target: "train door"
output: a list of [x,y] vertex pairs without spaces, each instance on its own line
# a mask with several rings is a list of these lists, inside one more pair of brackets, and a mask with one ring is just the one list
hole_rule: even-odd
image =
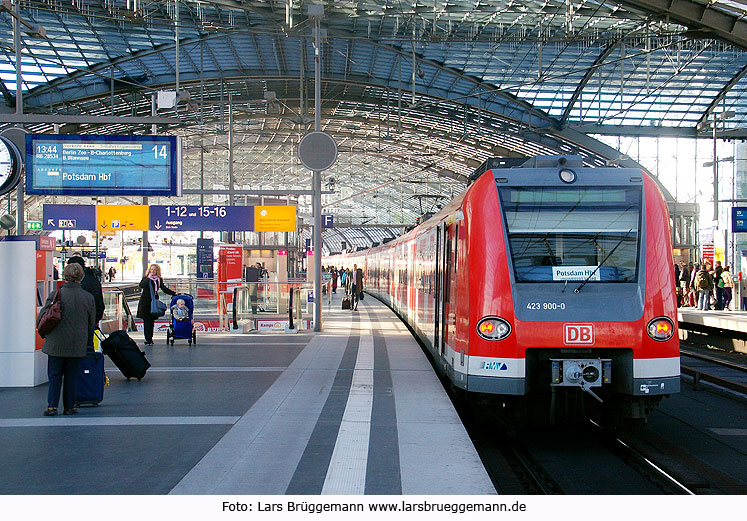
[[436,228],[435,262],[434,287],[434,327],[433,352],[441,353],[440,328],[441,296],[443,286],[441,260],[443,257],[441,250],[441,246],[443,243],[443,227],[440,223]]
[[451,242],[446,225],[439,225],[437,233],[437,242],[436,249],[437,253],[436,266],[436,280],[437,280],[435,324],[436,336],[435,348],[441,356],[445,355],[447,331],[447,320],[449,313],[450,284],[452,275],[453,255]]
[[441,355],[445,357],[445,352],[447,344],[447,340],[451,340],[454,349],[455,321],[451,318],[455,316],[455,308],[451,301],[456,288],[455,265],[456,241],[456,230],[452,238],[448,227],[444,227],[444,263],[443,272],[444,282],[441,323],[441,332],[442,340]]

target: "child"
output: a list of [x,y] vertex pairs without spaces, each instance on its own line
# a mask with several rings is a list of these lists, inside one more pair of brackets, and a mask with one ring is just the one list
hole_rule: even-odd
[[184,299],[179,298],[174,306],[172,306],[171,310],[173,318],[178,321],[189,321],[189,310],[186,306]]

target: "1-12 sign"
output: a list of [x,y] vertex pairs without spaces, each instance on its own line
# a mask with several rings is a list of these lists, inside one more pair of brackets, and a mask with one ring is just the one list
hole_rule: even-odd
[[206,206],[170,205],[168,206],[150,206],[150,230],[166,231],[254,231],[254,206]]
[[204,206],[194,207],[188,206],[166,206],[166,212],[168,217],[187,217],[189,216],[194,217],[193,209],[197,207],[197,214],[201,217],[211,217],[211,216],[223,218],[227,217],[228,211],[226,206],[216,206],[212,207]]

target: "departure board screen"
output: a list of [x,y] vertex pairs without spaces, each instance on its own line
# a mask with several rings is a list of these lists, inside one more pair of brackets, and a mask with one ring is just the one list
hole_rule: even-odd
[[173,136],[146,136],[50,135],[26,135],[26,192],[30,194],[49,195],[104,195],[181,196],[181,139]]

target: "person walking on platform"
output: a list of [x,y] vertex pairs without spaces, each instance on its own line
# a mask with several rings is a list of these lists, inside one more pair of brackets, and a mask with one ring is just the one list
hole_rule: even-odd
[[160,267],[153,263],[149,268],[147,275],[140,281],[139,286],[142,290],[141,296],[139,302],[136,316],[143,320],[145,345],[153,345],[154,324],[156,319],[151,313],[151,305],[152,301],[151,292],[153,288],[153,294],[158,299],[158,289],[162,290],[167,294],[173,296],[177,293],[165,286],[162,279]]
[[698,291],[695,285],[695,279],[697,274],[700,270],[700,264],[695,263],[691,270],[689,287],[690,289],[690,299],[692,306],[697,308],[698,300]]
[[336,291],[338,284],[338,273],[335,267],[332,267],[331,273],[332,279],[331,287],[332,289],[332,293],[336,295]]
[[363,284],[363,273],[362,269],[357,267],[355,263],[352,272],[350,276],[351,282],[351,311],[357,311],[358,303],[360,299],[360,293],[362,292]]
[[[77,263],[70,263],[65,268],[62,275],[65,282],[59,289],[62,306],[61,320],[53,330],[46,335],[42,350],[48,357],[48,406],[44,413],[47,417],[56,415],[61,389],[65,415],[76,414],[75,397],[80,361],[86,356],[89,334],[95,324],[95,308],[94,297],[82,288],[81,283],[85,276],[83,268]],[[52,293],[38,316],[42,317],[55,298]]]
[[721,280],[723,284],[724,297],[723,304],[723,309],[731,310],[729,307],[733,297],[733,291],[734,283],[732,274],[730,272],[730,266],[726,265],[721,275]]
[[681,261],[679,281],[680,290],[681,294],[681,306],[683,307],[689,305],[689,289],[690,271],[687,265],[684,261]]
[[703,265],[703,267],[697,274],[695,278],[694,285],[698,292],[698,304],[697,309],[702,310],[710,310],[710,303],[711,293],[713,289],[713,280],[708,269],[711,266]]
[[718,310],[722,310],[724,306],[723,304],[724,300],[723,282],[721,280],[721,276],[723,269],[720,261],[715,261],[715,269],[711,273],[713,280],[713,286],[715,290],[715,305],[714,309]]
[[84,276],[80,284],[82,288],[93,296],[95,307],[95,325],[91,329],[89,333],[88,346],[93,346],[93,340],[94,330],[96,326],[103,317],[105,306],[101,283],[94,269],[85,267],[85,261],[82,256],[75,254],[68,260],[68,265],[75,263],[82,267],[84,272]]

